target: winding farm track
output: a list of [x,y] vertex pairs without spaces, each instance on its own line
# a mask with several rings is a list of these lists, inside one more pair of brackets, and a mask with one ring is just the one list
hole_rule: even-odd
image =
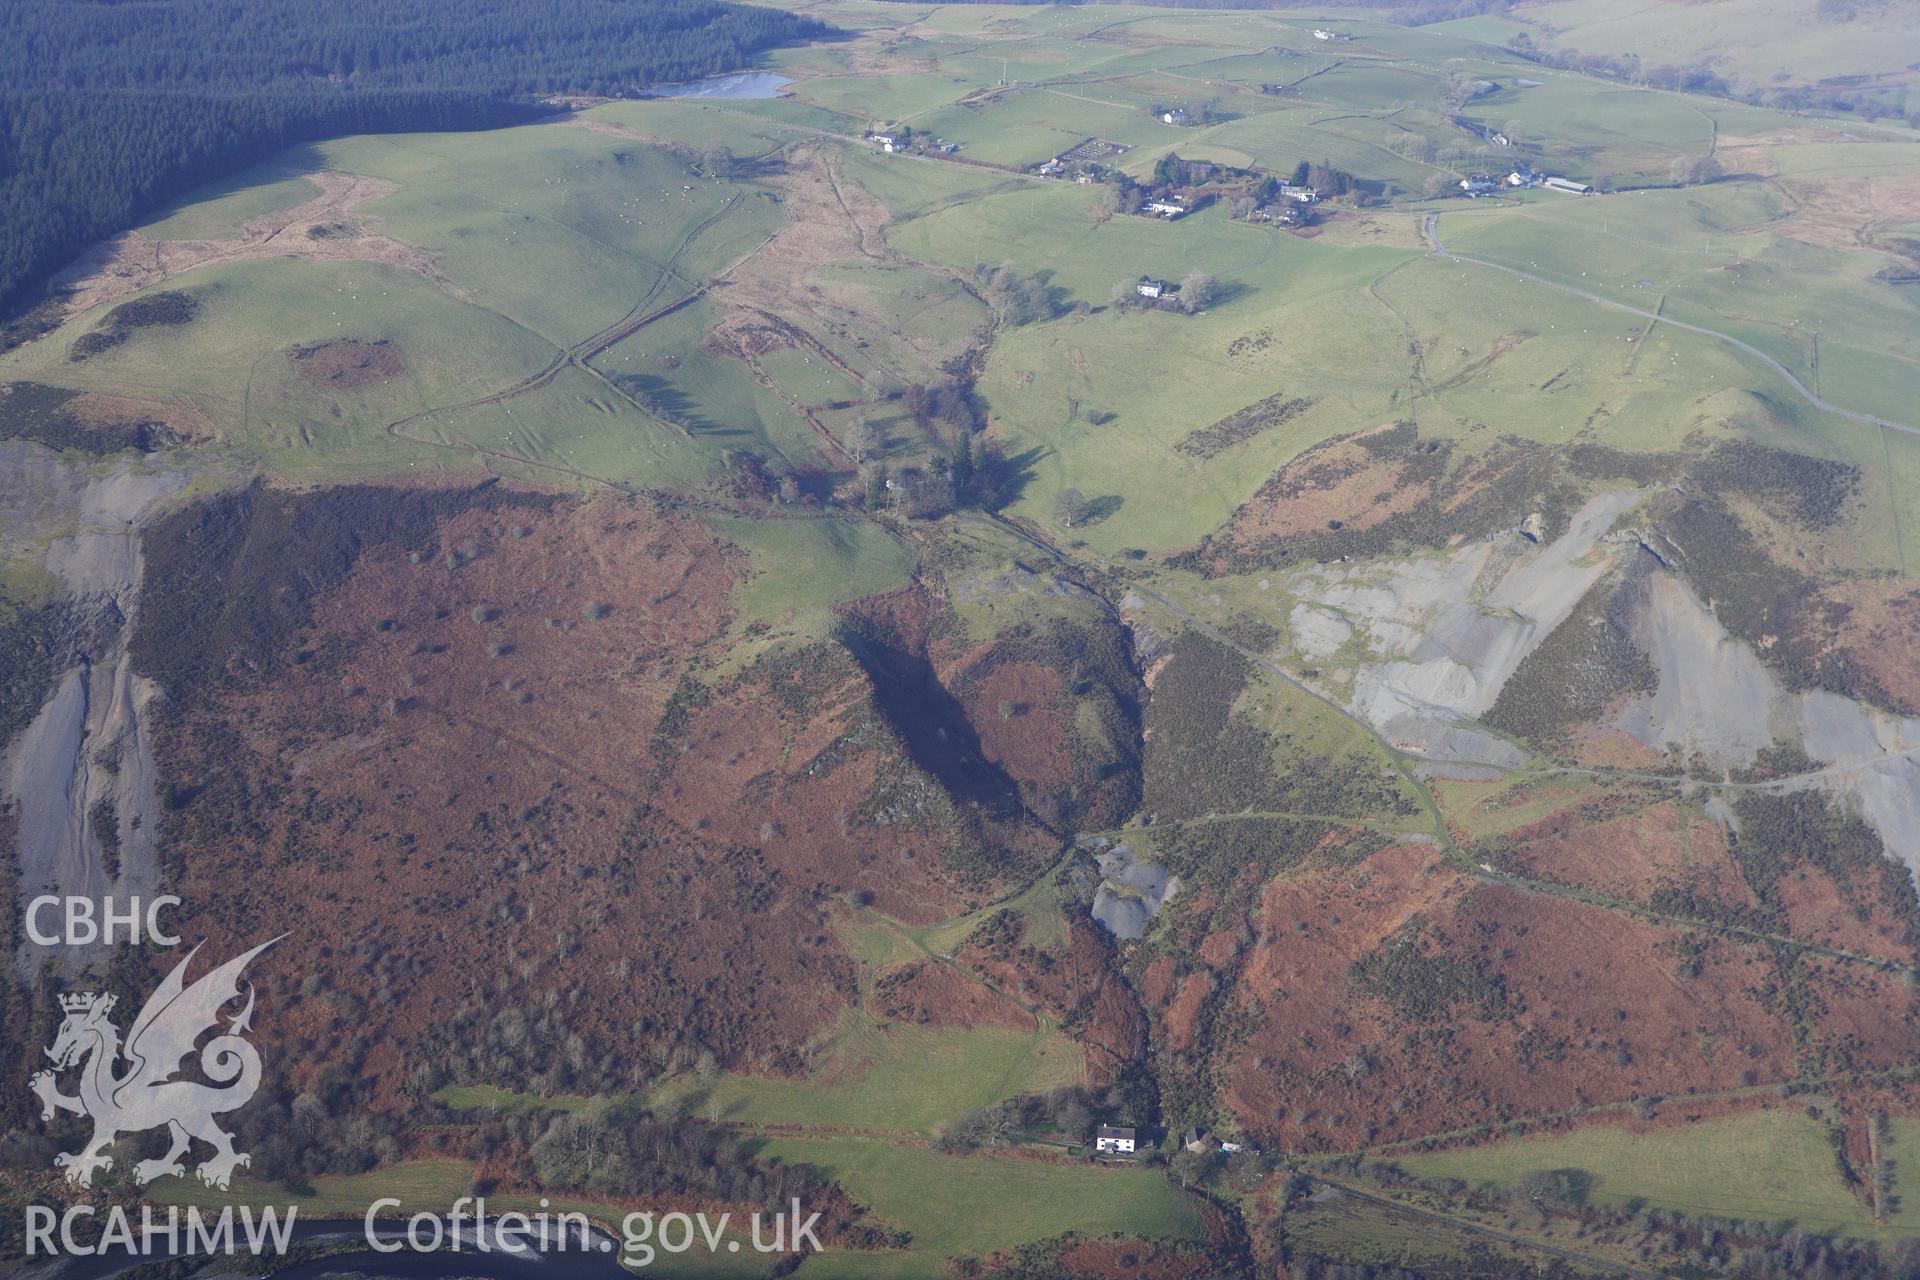
[[[505,388],[466,400],[422,410],[387,424],[388,436],[415,444],[461,450],[561,472],[590,480],[599,479],[563,466],[463,443],[453,444],[408,431],[409,427],[444,415],[497,404],[547,386],[568,365],[584,369],[627,399],[617,386],[587,362],[644,327],[681,309],[703,296],[708,285],[688,282],[678,275],[677,265],[694,242],[740,205],[742,197],[736,194],[689,231],[663,265],[650,288],[619,320],[584,339],[565,348],[557,349],[552,359],[538,371]],[[647,310],[670,278],[689,284],[690,293],[665,306]]]
[[1592,303],[1718,340],[1752,357],[1781,377],[1795,392],[1816,409],[1848,420],[1920,437],[1920,427],[1839,406],[1823,398],[1783,364],[1754,345],[1732,335],[1700,325],[1679,320],[1500,263],[1447,250],[1440,238],[1438,228],[1440,213],[1430,213],[1423,216],[1422,231],[1432,248],[1431,256],[1488,268],[1583,299]]

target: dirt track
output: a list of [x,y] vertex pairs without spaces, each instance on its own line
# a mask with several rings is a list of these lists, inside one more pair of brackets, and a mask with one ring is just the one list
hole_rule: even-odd
[[[63,320],[191,269],[210,264],[273,256],[291,256],[323,261],[373,261],[418,273],[459,298],[464,293],[438,272],[426,251],[372,230],[368,216],[357,213],[361,205],[391,195],[399,188],[383,180],[326,169],[287,174],[308,180],[321,189],[319,195],[292,208],[269,213],[243,224],[235,238],[219,240],[159,240],[132,230],[98,243],[56,279],[55,285],[69,291]],[[339,233],[315,236],[308,232],[321,227],[339,227]]]
[[1707,327],[1688,323],[1499,263],[1446,250],[1438,234],[1439,214],[1427,214],[1422,227],[1432,246],[1434,255],[1503,272],[1521,279],[1566,293],[1607,308],[1623,311],[1651,321],[1714,338],[1761,362],[1780,377],[1802,398],[1817,409],[1857,422],[1911,435],[1920,435],[1920,427],[1845,408],[1824,399],[1776,359],[1744,340]]
[[568,364],[577,367],[602,380],[625,400],[629,397],[588,363],[591,359],[656,320],[679,310],[706,293],[706,285],[691,286],[688,293],[671,303],[648,310],[669,280],[682,280],[674,269],[692,243],[736,208],[741,197],[735,196],[691,230],[664,265],[653,285],[619,321],[567,348],[557,350],[553,358],[536,373],[507,387],[460,402],[419,411],[389,424],[386,431],[393,437],[417,444],[457,448],[523,464],[560,470],[585,480],[598,479],[569,469],[466,445],[454,446],[408,431],[415,424],[462,410],[500,403],[548,385]]

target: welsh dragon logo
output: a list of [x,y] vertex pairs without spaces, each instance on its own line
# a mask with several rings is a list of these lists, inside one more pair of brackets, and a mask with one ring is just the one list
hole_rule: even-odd
[[[261,1080],[261,1063],[257,1051],[241,1034],[249,1029],[255,994],[249,983],[245,1008],[229,1018],[227,1029],[199,1049],[200,1072],[213,1084],[176,1078],[203,1034],[217,1028],[221,1009],[240,995],[239,978],[247,963],[277,940],[253,948],[186,986],[185,973],[199,947],[189,952],[146,1001],[122,1044],[118,1028],[109,1018],[116,997],[89,992],[61,995],[65,1017],[52,1048],[45,1051],[55,1068],[36,1073],[31,1086],[43,1103],[43,1121],[61,1110],[92,1119],[94,1133],[80,1152],[57,1154],[54,1162],[78,1186],[89,1187],[96,1170],[110,1170],[114,1161],[105,1152],[120,1135],[166,1126],[172,1142],[164,1157],[140,1161],[133,1170],[139,1183],[186,1172],[181,1161],[196,1137],[214,1148],[214,1154],[197,1167],[197,1176],[208,1186],[225,1190],[235,1168],[251,1164],[249,1155],[234,1151],[231,1137],[216,1124],[213,1116],[238,1109],[252,1098]],[[77,1065],[80,1071],[77,1096],[59,1093],[56,1076]],[[124,1058],[125,1070],[116,1074],[116,1064]]]

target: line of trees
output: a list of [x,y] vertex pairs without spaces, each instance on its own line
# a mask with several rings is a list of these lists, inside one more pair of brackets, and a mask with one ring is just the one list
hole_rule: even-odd
[[534,7],[505,0],[471,0],[456,6],[418,0],[155,0],[139,4],[13,0],[0,15],[0,62],[14,73],[0,94],[0,310],[15,311],[35,298],[46,278],[87,243],[119,230],[196,186],[250,165],[290,144],[353,132],[492,128],[541,113],[540,95],[633,96],[652,84],[735,69],[771,46],[827,34],[832,28],[779,10],[707,0],[550,0]]
[[1041,276],[1021,276],[1012,262],[1005,262],[996,269],[989,270],[984,264],[976,265],[975,276],[985,297],[1003,323],[1016,326],[1052,318],[1060,312],[1060,306],[1047,282]]

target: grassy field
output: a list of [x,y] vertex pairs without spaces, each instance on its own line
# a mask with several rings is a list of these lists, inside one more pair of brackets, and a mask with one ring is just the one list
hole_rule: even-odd
[[776,391],[760,383],[742,360],[707,349],[706,336],[721,312],[704,299],[646,326],[599,357],[593,365],[663,416],[677,425],[706,453],[735,448],[766,456],[782,456],[797,466],[824,465],[829,451],[817,434],[788,409]]
[[910,551],[875,524],[849,519],[827,519],[774,523],[717,516],[711,521],[718,534],[748,550],[751,568],[747,583],[736,592],[734,606],[748,619],[811,635],[824,626],[831,605],[905,585],[914,563]]
[[[415,447],[388,437],[384,426],[395,418],[500,387],[537,371],[551,357],[551,348],[536,336],[491,311],[461,304],[415,273],[373,263],[320,263],[296,259],[254,259],[205,267],[169,283],[200,300],[200,313],[186,325],[139,328],[123,343],[78,363],[67,355],[74,339],[93,328],[98,316],[84,316],[44,340],[0,356],[0,377],[190,403],[218,427],[223,444],[295,480],[440,464]],[[398,377],[348,389],[321,388],[304,380],[286,353],[294,349],[345,339],[392,342],[406,370]]]
[[882,1223],[912,1230],[912,1246],[904,1252],[833,1256],[831,1275],[850,1277],[940,1277],[942,1259],[961,1253],[978,1255],[1071,1230],[1094,1236],[1117,1232],[1153,1238],[1205,1238],[1195,1205],[1163,1173],[1144,1169],[1106,1169],[1090,1165],[1067,1166],[981,1156],[952,1158],[932,1151],[851,1138],[821,1140],[786,1138],[768,1141],[762,1150],[790,1164],[815,1165],[836,1179]]
[[405,426],[408,441],[425,442],[431,457],[448,466],[481,465],[541,483],[562,485],[608,483],[649,487],[692,487],[720,472],[719,449],[636,407],[603,382],[576,368],[563,368],[547,386],[513,398],[440,413]]
[[1436,780],[1429,784],[1446,817],[1470,840],[1482,839],[1526,826],[1597,795],[1604,789],[1587,778],[1554,778],[1535,780],[1511,777],[1492,782]]
[[682,1097],[700,1113],[746,1124],[794,1124],[840,1128],[877,1128],[930,1132],[968,1110],[1023,1093],[1032,1093],[1083,1079],[1084,1061],[1078,1046],[1056,1031],[1023,1032],[998,1028],[940,1029],[880,1023],[862,1014],[852,1014],[828,1048],[823,1064],[808,1079],[791,1080],[725,1075],[710,1086],[682,1080],[663,1086],[654,1098]]
[[1349,1197],[1322,1202],[1309,1202],[1289,1211],[1288,1239],[1317,1252],[1353,1262],[1403,1268],[1426,1265],[1443,1274],[1470,1261],[1483,1268],[1491,1262],[1505,1262],[1513,1275],[1531,1274],[1540,1256],[1529,1250],[1490,1244],[1485,1238],[1371,1202]]
[[1579,1169],[1593,1175],[1592,1203],[1618,1207],[1637,1201],[1694,1215],[1770,1221],[1790,1220],[1808,1231],[1867,1232],[1872,1226],[1867,1210],[1840,1182],[1824,1126],[1796,1111],[1764,1111],[1639,1134],[1595,1124],[1566,1135],[1515,1140],[1479,1148],[1397,1158],[1396,1162],[1415,1176],[1459,1178],[1471,1184],[1509,1185],[1522,1174],[1537,1170]]
[[[1895,5],[1851,5],[1829,17],[1814,0],[1724,0],[1707,8],[1623,6],[1603,0],[1546,0],[1517,7],[1510,16],[1518,21],[1484,33],[1498,37],[1504,29],[1552,29],[1550,45],[1590,52],[1637,55],[1650,64],[1711,63],[1716,71],[1747,87],[1814,83],[1831,76],[1860,76],[1896,89],[1910,89],[1916,84],[1910,58],[1899,51],[1911,47],[1901,9]],[[1461,24],[1446,24],[1461,35],[1475,33]]]
[[1830,399],[1844,406],[1899,418],[1920,392],[1920,336],[1911,322],[1912,304],[1896,287],[1874,278],[1896,257],[1864,245],[1826,247],[1781,233],[1799,209],[1778,191],[1741,182],[1697,188],[1629,193],[1611,201],[1565,200],[1442,220],[1447,246],[1638,306],[1738,336],[1767,352]]
[[538,126],[476,134],[402,135],[346,140],[319,148],[326,164],[394,182],[400,191],[367,207],[390,235],[426,250],[454,286],[558,346],[577,342],[620,319],[643,298],[671,301],[765,236],[778,219],[771,205],[729,185],[704,179],[672,153],[576,127]]
[[[1017,510],[1050,522],[1054,494],[1071,485],[1113,512],[1078,535],[1103,552],[1133,546],[1157,549],[1184,545],[1218,524],[1270,469],[1324,434],[1390,418],[1394,389],[1390,375],[1355,370],[1334,355],[1341,346],[1395,341],[1391,314],[1364,299],[1366,283],[1411,256],[1399,251],[1368,248],[1323,249],[1308,241],[1230,222],[1214,210],[1170,224],[1125,216],[1095,223],[1080,189],[1052,189],[999,197],[991,209],[918,219],[896,233],[903,249],[952,262],[1010,260],[1023,271],[1048,273],[1049,284],[1098,309],[1002,334],[983,382],[996,427],[1013,453],[1030,453],[1033,474]],[[1314,409],[1252,443],[1203,462],[1172,453],[1171,446],[1193,430],[1280,390],[1317,401]],[[1213,275],[1222,285],[1222,300],[1199,316],[1113,309],[1105,304],[1116,281],[1147,275],[1176,280],[1196,269]],[[1229,353],[1236,339],[1264,331],[1282,335],[1258,361],[1235,360]],[[1095,411],[1109,417],[1097,426],[1088,420]]]
[[141,235],[157,240],[228,239],[238,235],[241,225],[264,215],[290,209],[321,194],[321,188],[305,177],[286,174],[275,165],[252,168],[197,190],[185,200],[175,203],[136,228]]
[[[314,190],[288,169],[325,166],[394,184],[360,212],[380,231],[425,252],[444,285],[375,265],[261,261],[206,268],[180,281],[218,296],[195,325],[137,338],[81,366],[63,361],[64,346],[93,319],[0,362],[0,375],[193,401],[232,446],[289,478],[474,463],[552,480],[674,486],[704,482],[727,447],[781,455],[804,467],[833,461],[791,405],[859,398],[860,386],[797,348],[769,352],[755,371],[706,342],[724,307],[704,300],[607,350],[596,364],[686,431],[678,433],[571,370],[537,395],[431,418],[413,443],[385,436],[395,417],[497,390],[634,309],[679,298],[783,225],[782,202],[752,166],[795,142],[836,145],[875,121],[909,120],[979,160],[1026,166],[1089,136],[1127,144],[1123,165],[1142,173],[1167,151],[1287,170],[1300,160],[1330,160],[1388,192],[1411,192],[1479,146],[1436,96],[1454,69],[1496,83],[1465,114],[1518,133],[1529,153],[1565,172],[1661,179],[1669,162],[1711,149],[1716,127],[1759,130],[1768,113],[1538,71],[1462,28],[1428,32],[1357,22],[1333,51],[1287,15],[987,10],[918,14],[852,2],[823,11],[857,29],[892,31],[887,75],[844,46],[786,50],[773,61],[800,78],[786,97],[756,102],[623,101],[594,108],[580,121],[473,134],[398,135],[320,143],[195,196],[149,224],[152,235],[217,236]],[[1406,413],[1404,373],[1390,360],[1357,365],[1342,353],[1424,340],[1432,383],[1521,338],[1482,372],[1412,403],[1423,429],[1449,435],[1498,428],[1556,441],[1586,431],[1625,447],[1664,447],[1701,417],[1705,394],[1755,378],[1743,361],[1674,332],[1610,361],[1591,336],[1633,327],[1575,300],[1331,233],[1313,241],[1229,222],[1218,209],[1176,222],[1100,216],[1090,190],[848,145],[835,164],[892,212],[887,239],[902,257],[822,262],[802,326],[865,379],[930,378],[984,332],[986,310],[945,273],[1008,260],[1091,312],[999,334],[980,386],[997,431],[1030,472],[1016,511],[1045,521],[1061,488],[1105,499],[1110,516],[1082,535],[1099,550],[1182,547],[1216,525],[1261,477],[1315,439]],[[1890,414],[1920,393],[1920,353],[1903,296],[1871,279],[1884,253],[1815,247],[1766,230],[1790,206],[1762,186],[1729,184],[1601,201],[1542,201],[1448,216],[1448,238],[1463,249],[1686,319],[1721,322],[1849,403]],[[342,395],[303,384],[273,352],[334,336],[394,342],[408,363],[405,377]],[[1178,437],[1279,389],[1315,402],[1288,426],[1205,462],[1168,454]],[[1220,279],[1224,296],[1205,316],[1114,314],[1104,305],[1117,280],[1198,271]],[[1906,161],[1900,146],[1796,143],[1775,148],[1782,173],[1825,178]],[[705,142],[724,142],[747,164],[733,182],[712,181],[688,158]],[[1211,126],[1169,129],[1146,110],[1163,102],[1210,108]],[[1281,338],[1259,363],[1226,359],[1233,340],[1267,330]]]

